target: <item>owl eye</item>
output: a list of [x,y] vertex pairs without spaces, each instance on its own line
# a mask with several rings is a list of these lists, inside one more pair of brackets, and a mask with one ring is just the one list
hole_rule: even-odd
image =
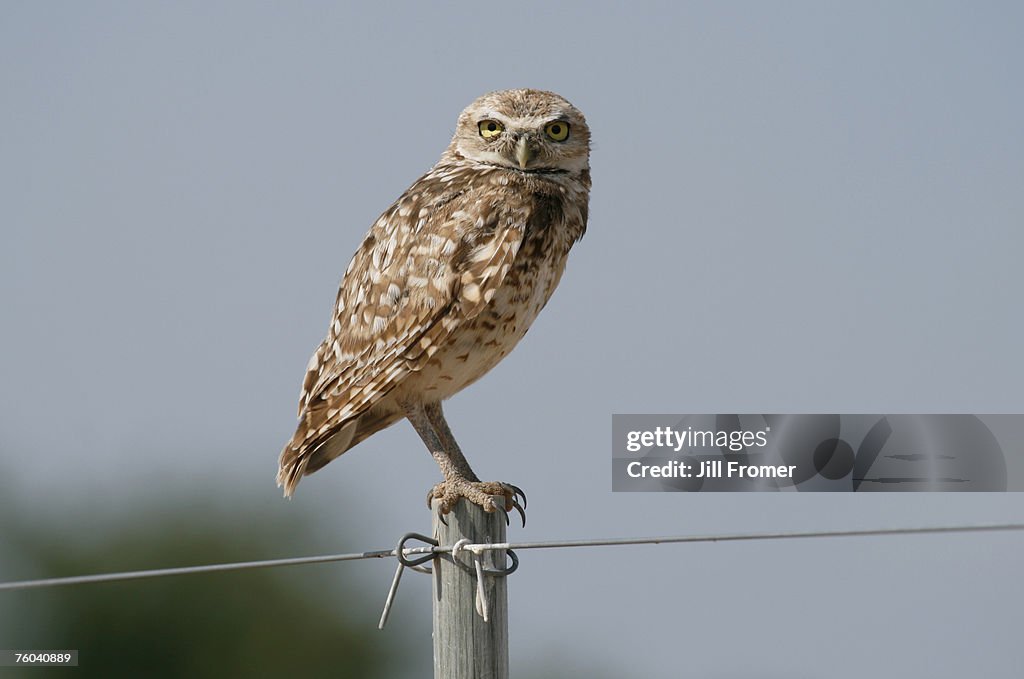
[[500,122],[493,120],[483,120],[477,125],[481,136],[485,139],[492,139],[500,135],[504,131],[504,127]]
[[568,138],[569,130],[569,124],[563,121],[555,121],[547,124],[544,129],[549,138],[555,141],[563,141]]

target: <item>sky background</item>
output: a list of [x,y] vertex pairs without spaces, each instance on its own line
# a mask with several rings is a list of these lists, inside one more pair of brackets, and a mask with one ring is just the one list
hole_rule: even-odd
[[[447,403],[448,420],[480,477],[514,481],[530,494],[529,525],[511,530],[512,540],[959,524],[1024,521],[1022,494],[611,494],[610,414],[750,412],[1024,412],[1021,293],[1024,288],[1024,5],[1010,2],[456,3],[0,3],[0,490],[32,511],[110,527],[162,492],[217,512],[218,490],[248,493],[268,511],[304,517],[341,552],[392,547],[401,534],[430,526],[422,498],[440,474],[407,422],[378,434],[300,485],[294,501],[283,501],[273,483],[279,450],[290,435],[305,362],[326,331],[340,275],[372,221],[440,156],[462,108],[483,92],[517,86],[557,90],[586,114],[594,137],[591,215],[587,236],[573,251],[560,288],[523,343],[486,378]],[[992,534],[526,552],[510,586],[511,665],[600,668],[614,676],[706,677],[1014,676],[1024,662],[1020,535]],[[392,613],[422,622],[421,657],[409,659],[411,677],[429,666],[429,578],[408,577]],[[312,584],[356,573],[382,603],[393,571],[389,563],[294,571]],[[380,602],[369,602],[364,624],[375,626]]]

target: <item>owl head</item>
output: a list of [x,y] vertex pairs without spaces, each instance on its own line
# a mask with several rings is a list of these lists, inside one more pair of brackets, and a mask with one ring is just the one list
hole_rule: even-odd
[[577,173],[589,169],[590,134],[583,114],[565,99],[555,93],[530,89],[514,89],[493,92],[482,96],[473,102],[460,114],[455,134],[445,155],[454,160],[464,159],[485,165],[502,167],[528,173],[561,172]]

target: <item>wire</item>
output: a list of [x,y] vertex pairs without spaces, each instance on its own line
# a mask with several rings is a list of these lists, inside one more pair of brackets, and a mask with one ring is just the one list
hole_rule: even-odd
[[[618,538],[540,542],[472,544],[463,545],[462,549],[469,551],[479,551],[487,549],[513,550],[599,546],[712,542],[842,537],[852,537],[923,534],[962,533],[1007,531],[1024,530],[1024,524],[994,524],[990,525],[876,529],[823,531],[807,532],[787,532],[744,534],[727,534],[715,536],[680,536],[641,538]],[[450,552],[452,548],[438,547],[431,550],[435,552]]]
[[[545,549],[554,548],[615,546],[653,544],[753,541],[785,539],[833,538],[925,534],[999,532],[1024,530],[1024,523],[963,526],[919,527],[880,529],[755,533],[634,538],[615,538],[528,542],[487,543],[462,545],[461,549],[468,551]],[[339,554],[156,569],[7,582],[0,583],[0,591],[4,591],[105,582],[112,582],[190,574],[246,570],[309,564],[387,558],[397,556],[397,550],[391,549]],[[452,553],[454,546],[429,546],[403,549],[404,555]]]
[[385,558],[395,556],[395,550],[382,550],[358,553],[327,555],[205,565],[197,566],[144,570],[21,581],[0,583],[0,591],[68,585],[123,581],[159,577],[189,574],[243,570],[307,564],[346,561],[374,558]]

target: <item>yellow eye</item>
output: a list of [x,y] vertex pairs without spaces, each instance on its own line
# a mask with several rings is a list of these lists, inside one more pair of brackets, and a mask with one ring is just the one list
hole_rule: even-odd
[[504,131],[504,127],[500,122],[493,120],[483,120],[477,125],[481,136],[485,139],[493,139],[500,135]]
[[569,130],[569,124],[563,121],[555,121],[547,124],[544,129],[549,138],[555,141],[563,141],[568,138]]

